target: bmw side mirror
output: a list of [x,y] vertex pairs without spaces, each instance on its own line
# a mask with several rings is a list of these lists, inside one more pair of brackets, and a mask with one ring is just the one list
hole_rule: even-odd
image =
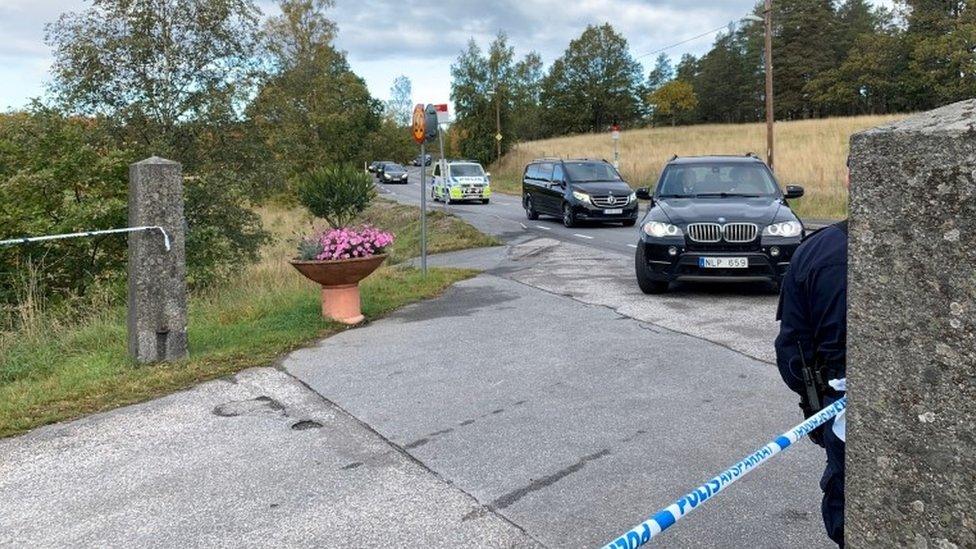
[[635,193],[637,199],[644,200],[653,200],[648,187],[636,188]]
[[802,186],[794,185],[787,185],[786,192],[784,196],[788,199],[796,199],[802,197],[804,194],[804,189]]

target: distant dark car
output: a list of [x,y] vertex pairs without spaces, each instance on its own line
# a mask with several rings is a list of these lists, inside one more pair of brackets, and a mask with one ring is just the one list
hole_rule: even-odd
[[665,165],[653,194],[646,188],[636,190],[638,198],[652,201],[642,220],[635,260],[638,285],[644,293],[663,293],[672,281],[768,281],[778,286],[804,233],[804,226],[791,209],[788,200],[803,196],[803,187],[789,185],[784,194],[766,164],[753,155],[741,157],[714,156],[674,158]]
[[426,154],[422,159],[419,155],[412,160],[411,164],[414,166],[430,166],[432,162],[432,155]]
[[378,169],[377,174],[378,180],[383,183],[399,183],[406,184],[409,182],[407,169],[399,164],[391,162],[386,162]]
[[381,165],[391,161],[374,161],[369,164],[368,169],[369,173],[377,173],[377,171]]
[[638,214],[638,204],[634,192],[612,165],[603,160],[578,159],[574,160],[550,159],[539,159],[528,164],[523,175],[522,194],[523,205],[528,219],[536,219],[541,215],[559,216],[566,227],[573,227],[583,221],[618,222],[626,226],[635,225]]

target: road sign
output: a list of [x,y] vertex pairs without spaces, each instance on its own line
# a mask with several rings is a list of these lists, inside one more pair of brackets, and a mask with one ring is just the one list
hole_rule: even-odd
[[428,104],[425,109],[424,113],[425,121],[424,127],[425,137],[425,142],[431,142],[437,139],[439,134],[438,121],[438,114],[434,105]]
[[500,141],[504,138],[503,137],[501,133],[497,133],[495,136],[496,141]]
[[450,121],[449,108],[448,104],[435,104],[434,107],[437,113],[437,118],[438,124],[448,124]]
[[615,125],[611,126],[611,138],[615,141],[619,140],[620,138],[620,129],[619,125]]
[[425,142],[426,138],[426,129],[425,127],[426,123],[425,108],[423,104],[417,104],[414,109],[412,123],[413,124],[412,131],[413,138],[416,142],[421,144]]

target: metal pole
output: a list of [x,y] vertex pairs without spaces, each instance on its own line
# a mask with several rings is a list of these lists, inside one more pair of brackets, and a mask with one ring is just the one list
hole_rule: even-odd
[[772,40],[772,0],[765,0],[764,24],[765,30],[765,98],[766,115],[767,137],[767,163],[771,171],[774,170],[774,119],[773,86]]
[[426,180],[426,150],[425,143],[421,143],[420,153],[421,177],[420,183],[421,191],[421,233],[420,237],[421,247],[421,268],[423,276],[427,276],[427,268],[426,211],[427,213],[426,202],[427,187]]
[[496,144],[497,160],[500,161],[501,155],[501,140],[497,137],[501,135],[500,116],[500,100],[497,88],[494,95],[496,106]]
[[[438,133],[440,152],[440,171],[442,179],[447,182],[446,160],[444,154],[444,148],[443,133],[438,127]],[[445,211],[449,210],[449,200],[445,198],[444,203],[444,209]]]

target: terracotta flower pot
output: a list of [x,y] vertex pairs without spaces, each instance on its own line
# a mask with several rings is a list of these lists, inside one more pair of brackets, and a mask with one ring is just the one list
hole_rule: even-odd
[[388,254],[379,254],[370,257],[339,260],[291,260],[290,263],[304,276],[322,286],[322,316],[350,325],[360,323],[364,318],[361,312],[361,302],[358,284],[381,265]]

